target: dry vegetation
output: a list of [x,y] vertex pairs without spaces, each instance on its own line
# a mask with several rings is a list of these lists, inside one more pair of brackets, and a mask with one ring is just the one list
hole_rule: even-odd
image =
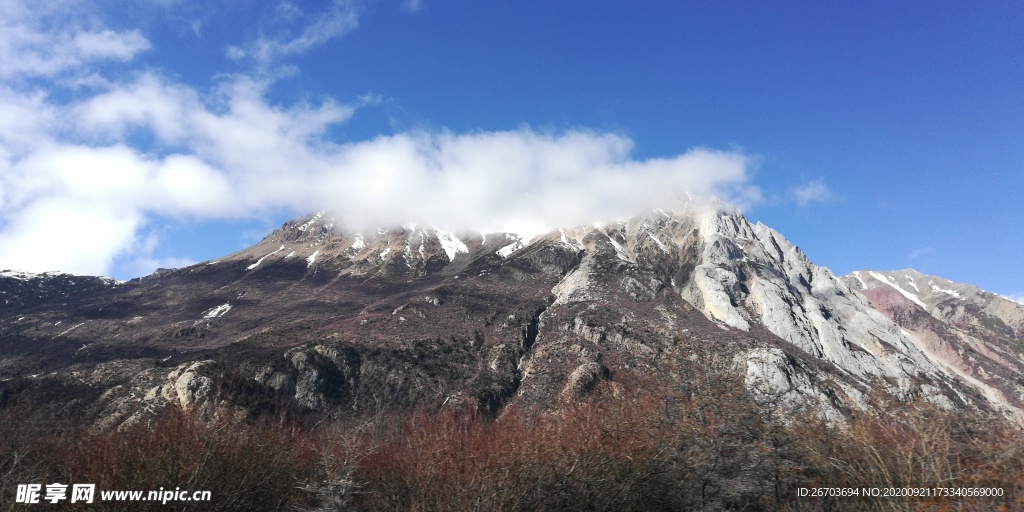
[[[588,400],[545,413],[508,409],[496,420],[444,408],[381,413],[372,418],[301,423],[287,418],[242,421],[222,407],[193,411],[172,410],[149,422],[109,432],[56,428],[19,408],[7,408],[0,420],[0,474],[4,510],[22,510],[12,501],[18,483],[96,483],[99,490],[145,490],[163,487],[213,491],[213,501],[193,510],[645,510],[1024,510],[1024,437],[1020,431],[992,418],[984,422],[922,404],[887,402],[885,396],[873,398],[882,414],[857,414],[844,425],[829,425],[811,415],[787,412],[771,400],[755,399],[745,392],[741,381],[709,364],[690,364],[674,373],[687,377],[658,383],[624,379],[602,383]],[[799,487],[897,487],[901,486],[1002,487],[1001,498],[799,498]],[[140,503],[107,503],[107,510],[140,510]],[[180,503],[152,507],[181,511]]]

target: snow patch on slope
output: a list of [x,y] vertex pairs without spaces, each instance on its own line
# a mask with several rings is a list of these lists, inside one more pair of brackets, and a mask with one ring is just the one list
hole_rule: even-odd
[[494,252],[503,258],[507,258],[520,249],[524,248],[529,241],[524,239],[516,234],[506,234],[505,239],[513,241],[512,243]]
[[668,248],[665,245],[656,235],[652,233],[648,233],[649,236],[656,244],[661,250],[664,253],[668,254],[669,252]]
[[914,288],[917,293],[920,293],[920,290],[918,286],[911,276],[907,275],[904,275],[904,276],[910,285]]
[[633,263],[633,260],[629,256],[623,247],[609,234],[605,232],[604,233],[614,248],[617,256],[620,260]]
[[219,317],[224,315],[231,309],[231,305],[229,303],[225,303],[214,308],[204,314],[203,319],[210,319]]
[[84,324],[88,322],[87,320],[86,322],[82,322],[71,327],[57,335],[56,337],[60,337],[63,336]]
[[312,267],[319,252],[319,250],[313,252],[307,259],[306,257],[307,264],[307,268],[308,268]]
[[941,288],[933,283],[935,282],[930,280],[928,284],[931,286],[932,291],[942,293],[953,296],[953,297],[958,299],[962,299],[962,296],[954,290]]
[[279,249],[272,252],[260,258],[253,264],[248,266],[246,270],[252,270],[258,267],[264,259],[285,249],[285,245],[281,245]]
[[449,259],[449,261],[453,261],[456,254],[461,253],[468,253],[469,251],[466,245],[452,233],[438,230],[436,231],[436,235]]
[[856,272],[853,272],[854,277],[858,280],[861,286],[862,291],[863,290],[868,288],[865,282],[861,276],[859,271],[854,271]]
[[917,304],[927,311],[927,307],[924,303],[918,296],[903,289],[884,275],[872,271],[867,272],[878,281],[887,285],[898,291],[902,295],[916,304]]
[[364,237],[360,234],[355,234],[353,244],[349,247],[354,251],[358,251],[362,250],[365,246]]

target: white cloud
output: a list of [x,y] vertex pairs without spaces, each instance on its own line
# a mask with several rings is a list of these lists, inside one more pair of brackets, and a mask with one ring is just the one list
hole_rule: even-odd
[[813,203],[825,203],[829,201],[833,198],[833,193],[827,185],[822,177],[791,188],[790,195],[800,207],[806,207]]
[[403,9],[409,12],[415,12],[423,9],[425,5],[423,0],[407,0],[402,3]]
[[85,59],[98,58],[106,58],[122,60],[132,59],[137,53],[150,48],[148,40],[137,30],[119,33],[109,30],[104,30],[100,32],[81,32],[74,35],[74,46],[80,56]]
[[348,0],[334,0],[329,8],[324,12],[309,14],[302,12],[300,8],[289,2],[280,3],[276,10],[279,20],[289,23],[305,18],[312,19],[296,34],[289,31],[275,37],[262,37],[252,40],[241,46],[231,45],[226,50],[226,54],[231,60],[252,59],[264,70],[282,58],[302,54],[331,40],[350,32],[358,27],[358,14],[354,4]]
[[99,60],[129,60],[139,53],[150,48],[148,40],[137,30],[118,32],[106,29],[82,30],[71,16],[75,6],[61,2],[43,5],[34,2],[30,7],[18,0],[5,0],[0,8],[0,78],[50,76]]
[[923,248],[918,248],[911,251],[908,256],[910,259],[915,260],[931,254],[935,252],[935,249],[932,247],[921,247]]
[[[688,194],[748,204],[759,200],[759,190],[749,184],[748,159],[742,154],[697,148],[673,157],[641,160],[632,156],[633,141],[618,134],[576,130],[554,133],[523,129],[459,134],[446,131],[416,131],[343,143],[324,136],[331,126],[349,120],[359,108],[382,100],[366,95],[347,105],[331,100],[280,105],[267,100],[268,83],[242,75],[223,80],[210,90],[201,90],[147,71],[123,78],[101,76],[84,64],[94,58],[128,59],[149,45],[138,32],[113,32],[100,27],[85,32],[59,28],[49,32],[30,13],[10,14],[24,5],[13,2],[0,21],[15,32],[0,32],[0,73],[49,74],[65,71],[87,77],[91,85],[64,103],[45,86],[35,89],[0,85],[0,267],[36,271],[59,270],[90,274],[108,274],[116,262],[126,262],[139,272],[188,260],[154,256],[155,239],[144,236],[156,218],[222,219],[255,217],[285,210],[296,214],[331,208],[350,225],[364,227],[415,222],[453,229],[535,231],[626,216],[654,207],[671,207]],[[330,12],[305,26],[296,37],[258,41],[266,62],[307,50],[355,27],[356,19],[350,3],[335,1]],[[24,55],[35,63],[15,70],[9,63]]]
[[[6,92],[15,101],[0,106],[0,120],[17,118],[18,109],[50,112],[49,118],[64,119],[68,126],[44,121],[0,122],[0,135],[7,158],[0,163],[0,214],[6,221],[0,229],[0,268],[106,273],[114,259],[143,251],[135,238],[154,215],[209,219],[254,216],[284,209],[300,213],[323,208],[333,209],[354,225],[398,224],[413,221],[457,229],[496,230],[539,230],[629,215],[656,206],[670,207],[687,193],[699,196],[718,195],[741,202],[757,195],[748,181],[746,156],[698,148],[671,158],[638,160],[631,157],[632,141],[620,135],[582,131],[539,133],[529,129],[461,134],[416,131],[338,145],[321,137],[328,126],[349,119],[355,108],[330,102],[279,107],[268,104],[258,83],[243,78],[223,85],[204,103],[199,92],[149,74],[69,106],[54,105],[36,96]],[[124,144],[125,134],[135,130],[151,131],[161,147],[150,153]],[[23,129],[38,135],[30,141],[16,137]]]
[[6,223],[0,231],[0,267],[41,272],[55,270],[94,275],[107,274],[111,267],[114,256],[132,246],[136,232],[144,225],[140,211],[134,208],[94,203],[61,195],[43,197],[16,212],[3,212]]
[[330,170],[317,178],[324,196],[318,203],[330,207],[350,222],[364,226],[418,222],[447,227],[491,231],[544,230],[631,215],[653,207],[673,207],[688,193],[705,197],[716,193],[736,200],[748,189],[745,157],[737,154],[698,149],[672,158],[639,161],[630,158],[631,141],[618,135],[586,132],[542,134],[527,130],[466,134],[408,133],[347,145],[329,157]]

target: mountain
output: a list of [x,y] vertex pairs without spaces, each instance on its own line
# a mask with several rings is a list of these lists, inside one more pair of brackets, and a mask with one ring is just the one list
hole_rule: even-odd
[[[1019,407],[1021,316],[1019,307],[947,282],[911,274],[925,289],[914,302],[891,279],[837,278],[772,229],[727,208],[690,205],[671,212],[657,210],[625,220],[559,229],[535,237],[508,233],[456,233],[412,224],[355,232],[324,211],[288,222],[256,245],[220,259],[124,282],[59,274],[0,273],[0,403],[34,400],[54,404],[55,410],[110,426],[137,421],[172,402],[184,406],[218,397],[253,412],[286,406],[320,414],[364,414],[419,404],[474,409],[493,417],[509,406],[540,411],[582,398],[601,382],[685,379],[679,363],[699,352],[720,363],[722,371],[738,372],[755,393],[794,406],[811,406],[833,420],[866,407],[869,391],[879,388],[901,397],[920,397],[946,408],[1013,411]],[[970,297],[962,306],[944,298]]]
[[8,270],[0,271],[0,281],[3,285],[0,289],[0,298],[3,308],[10,309],[20,307],[44,305],[59,302],[66,298],[73,297],[104,289],[117,282],[109,277],[79,276],[57,272],[50,272],[39,274]]
[[867,298],[875,308],[890,319],[948,375],[966,382],[983,393],[989,401],[1020,422],[1024,417],[1024,305],[970,285],[955,283],[939,277],[926,275],[910,269],[889,272],[858,271],[842,278],[846,283]]

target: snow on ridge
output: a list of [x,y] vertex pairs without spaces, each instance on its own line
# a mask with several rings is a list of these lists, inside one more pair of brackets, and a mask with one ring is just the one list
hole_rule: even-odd
[[466,245],[451,232],[436,230],[435,234],[442,246],[442,247],[451,262],[457,253],[468,253],[469,251]]
[[873,271],[868,271],[869,275],[870,275],[880,282],[889,286],[896,290],[905,297],[920,306],[927,311],[927,307],[924,303],[918,296],[903,289],[896,284],[893,279]]
[[628,262],[632,262],[625,250],[611,235],[607,233],[602,231],[606,236],[613,246],[615,250],[617,256],[620,260]]
[[317,256],[319,252],[319,250],[315,250],[307,259],[306,257],[307,264],[307,268],[310,268],[314,263]]
[[920,293],[920,290],[918,286],[911,276],[908,275],[904,275],[910,285],[914,288],[917,293]]
[[228,312],[232,307],[229,303],[225,303],[214,308],[204,314],[203,319],[209,319],[216,318],[222,316]]
[[255,263],[248,266],[246,270],[251,270],[257,268],[264,259],[285,249],[285,245],[281,245],[279,249],[272,252],[258,259]]
[[654,233],[648,233],[649,236],[665,254],[669,253],[668,249],[662,241],[660,241]]
[[861,289],[863,290],[868,288],[865,282],[862,278],[860,274],[860,271],[854,271],[853,274],[855,278],[859,281],[861,285]]
[[33,279],[63,276],[72,277],[79,277],[94,278],[98,279],[106,284],[120,285],[126,282],[107,276],[97,276],[73,274],[60,271],[47,271],[40,273],[8,269],[0,271],[0,277],[6,277],[22,281],[27,281]]
[[933,283],[935,282],[931,280],[927,283],[931,286],[932,291],[942,293],[953,296],[954,298],[961,299],[963,298],[959,293],[954,290],[950,289],[945,289],[938,286]]
[[381,259],[385,259],[387,257],[391,250],[390,248],[385,248],[384,250],[379,253],[379,255]]
[[315,214],[313,218],[300,226],[297,229],[302,232],[306,231],[309,227],[323,216],[324,211],[320,211]]
[[8,270],[0,271],[0,276],[9,277],[17,280],[24,281],[45,275],[22,271]]
[[560,241],[567,246],[577,251],[583,250],[583,246],[582,241],[574,237],[573,241],[570,241],[566,235],[565,229],[559,229],[560,233]]
[[514,242],[494,252],[503,258],[507,258],[520,249],[526,247],[526,241],[524,240],[516,234],[505,234],[505,240],[510,240]]

